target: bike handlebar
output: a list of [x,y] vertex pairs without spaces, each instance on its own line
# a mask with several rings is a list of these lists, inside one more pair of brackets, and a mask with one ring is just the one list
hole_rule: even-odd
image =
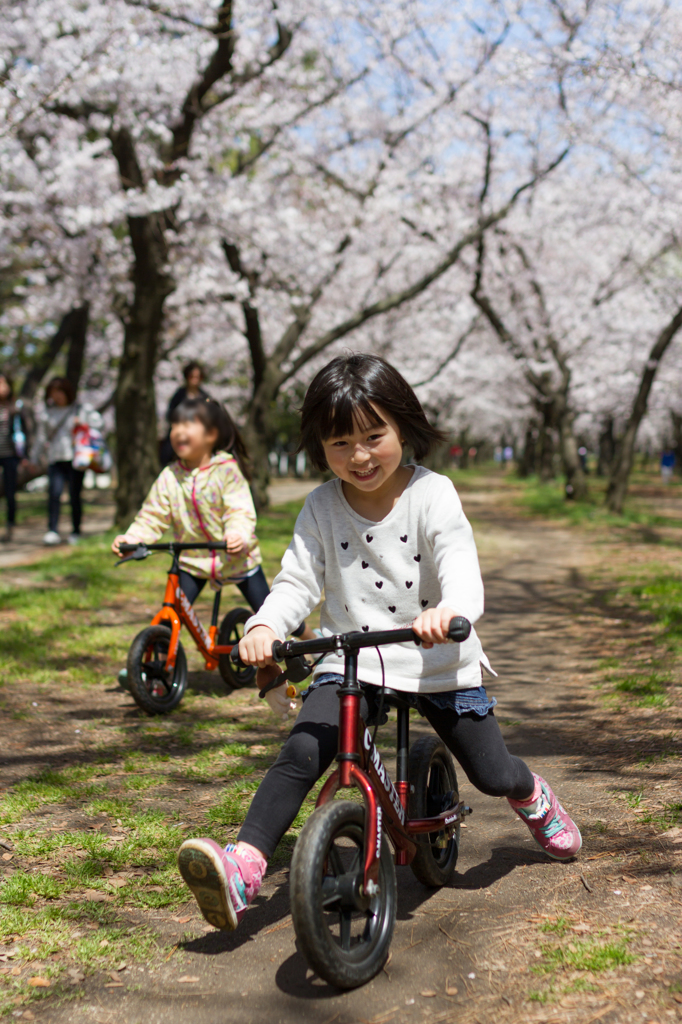
[[186,550],[193,550],[198,549],[207,550],[219,550],[225,548],[226,542],[224,539],[219,541],[205,542],[172,542],[147,544],[139,543],[120,543],[119,550],[123,553],[132,553],[142,549],[148,552],[155,551],[165,551],[171,553],[179,553]]
[[[308,654],[322,654],[336,651],[353,650],[397,643],[413,642],[419,646],[422,642],[421,638],[410,628],[403,629],[361,632],[356,631],[303,641],[274,641],[272,649],[273,659],[278,662]],[[451,619],[447,637],[454,642],[463,643],[469,636],[472,628],[470,621],[460,615]]]

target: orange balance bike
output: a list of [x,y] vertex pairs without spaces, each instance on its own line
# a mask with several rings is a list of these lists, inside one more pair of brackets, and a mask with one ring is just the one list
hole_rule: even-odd
[[125,556],[116,565],[133,560],[141,561],[157,550],[172,555],[163,604],[151,623],[135,637],[128,652],[126,687],[140,707],[150,715],[167,714],[179,705],[186,689],[188,675],[187,660],[180,638],[181,626],[186,626],[205,662],[206,669],[211,671],[217,668],[229,693],[235,689],[255,685],[256,668],[231,662],[230,654],[243,636],[243,626],[253,612],[238,606],[227,613],[218,628],[221,590],[215,592],[210,626],[207,632],[179,585],[179,557],[182,551],[209,550],[224,550],[225,541],[202,543],[173,542],[152,544],[120,544],[120,550]]

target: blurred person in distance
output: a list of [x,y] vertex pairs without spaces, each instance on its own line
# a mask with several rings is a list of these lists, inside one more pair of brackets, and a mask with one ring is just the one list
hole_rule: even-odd
[[4,488],[7,505],[7,523],[5,532],[0,539],[4,543],[11,542],[16,516],[16,494],[19,465],[27,465],[26,455],[28,430],[21,400],[15,403],[13,391],[13,379],[9,371],[3,370],[0,374],[0,467],[3,471]]
[[202,364],[193,359],[183,367],[183,375],[185,383],[176,389],[169,402],[166,414],[166,419],[169,425],[167,432],[160,445],[160,460],[162,468],[174,461],[177,457],[170,442],[170,431],[171,417],[174,411],[185,399],[201,397],[206,398],[210,397],[202,386],[205,381],[205,374]]

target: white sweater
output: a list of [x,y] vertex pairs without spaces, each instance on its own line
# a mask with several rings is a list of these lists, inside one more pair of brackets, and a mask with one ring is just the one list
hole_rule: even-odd
[[[282,639],[310,614],[325,593],[321,613],[321,629],[325,636],[355,630],[380,630],[409,627],[423,608],[445,606],[474,622],[484,613],[483,587],[473,533],[455,489],[449,479],[416,465],[411,479],[392,511],[379,523],[363,518],[350,507],[338,479],[321,485],[309,495],[296,523],[293,539],[282,559],[282,567],[262,608],[246,624],[247,631],[258,625],[267,625]],[[388,686],[404,691],[430,693],[481,686],[481,665],[493,674],[474,629],[464,644],[449,643],[426,650],[411,643],[381,647]],[[359,652],[358,679],[378,685],[383,681],[377,649],[371,648]],[[332,652],[316,668],[314,674],[343,671],[343,656]]]

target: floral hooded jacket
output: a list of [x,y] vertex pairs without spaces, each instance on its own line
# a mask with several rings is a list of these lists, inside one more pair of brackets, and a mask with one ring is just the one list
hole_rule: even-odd
[[223,539],[228,531],[239,531],[244,538],[245,546],[241,552],[231,557],[226,551],[206,552],[184,552],[180,559],[181,567],[196,576],[209,579],[217,584],[240,578],[262,563],[255,531],[256,515],[249,487],[232,453],[222,451],[215,454],[207,466],[193,470],[186,469],[179,460],[164,468],[152,487],[140,511],[126,533],[127,542],[152,543],[160,538],[168,527],[172,527],[175,541],[189,542],[193,540],[201,542]]

